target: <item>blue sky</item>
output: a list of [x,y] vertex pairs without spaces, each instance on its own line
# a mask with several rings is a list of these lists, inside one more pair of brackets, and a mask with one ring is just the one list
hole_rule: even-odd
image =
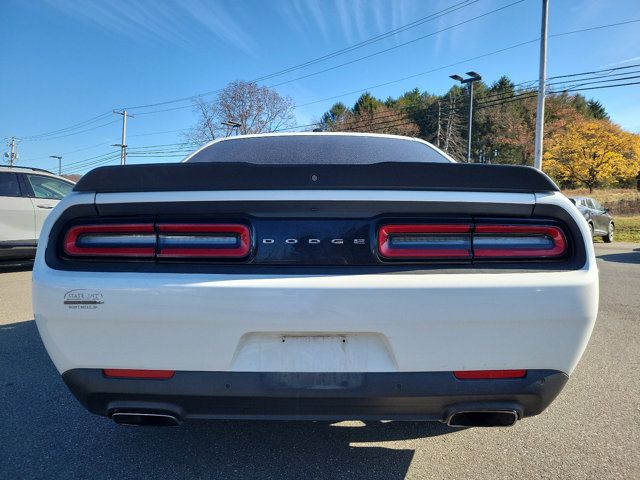
[[[253,1],[63,0],[35,1],[3,0],[0,4],[0,44],[4,63],[0,79],[0,137],[23,137],[19,144],[20,164],[55,169],[57,162],[47,156],[62,154],[66,172],[82,173],[100,162],[118,163],[108,157],[120,140],[120,117],[109,113],[112,109],[160,103],[218,89],[235,79],[251,80],[311,60],[461,3],[461,0],[291,0]],[[414,87],[442,94],[453,84],[447,75],[476,70],[490,83],[504,73],[517,83],[537,79],[539,45],[535,42],[474,60],[465,60],[539,37],[541,0],[478,0],[461,4],[457,10],[388,38],[348,53],[262,82],[277,89],[297,102],[296,123],[303,126],[315,120],[337,100],[352,104],[364,89],[387,82],[393,83],[369,90],[378,97],[396,96]],[[549,39],[548,76],[640,64],[640,22]],[[194,124],[196,119],[188,99],[159,106],[129,109],[137,116],[128,122],[128,144],[131,149],[182,142],[181,132]],[[550,0],[550,35],[586,28],[640,19],[640,1]],[[640,132],[640,85],[583,92],[603,103],[614,121],[633,131]],[[301,77],[393,47],[390,51],[319,74]],[[88,123],[50,136],[28,137],[58,130],[84,122]],[[159,161],[177,161],[180,157],[160,157]],[[130,164],[150,160],[130,157]],[[505,7],[475,20],[469,19]],[[400,46],[421,36],[425,38]]]

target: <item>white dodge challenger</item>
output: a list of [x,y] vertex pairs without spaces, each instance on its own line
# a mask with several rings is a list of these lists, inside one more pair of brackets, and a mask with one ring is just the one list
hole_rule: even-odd
[[44,345],[69,388],[88,410],[123,424],[174,425],[190,419],[435,420],[454,426],[505,426],[543,411],[559,394],[582,355],[594,326],[598,305],[598,275],[589,229],[580,212],[542,172],[526,167],[454,163],[444,152],[421,140],[383,135],[306,133],[236,137],[210,143],[180,163],[97,168],[83,177],[46,220],[39,242],[33,276],[34,313]]

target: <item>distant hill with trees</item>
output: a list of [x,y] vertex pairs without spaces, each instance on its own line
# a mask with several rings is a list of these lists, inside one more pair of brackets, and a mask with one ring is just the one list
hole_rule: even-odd
[[[545,155],[544,170],[563,186],[568,188],[611,186],[631,186],[640,171],[640,136],[625,131],[611,121],[604,106],[596,100],[589,100],[582,95],[559,92],[547,96],[545,115]],[[340,102],[333,105],[320,119],[321,128],[328,131],[376,132],[417,137],[427,140],[459,160],[466,159],[467,122],[468,118],[468,92],[459,86],[453,86],[445,95],[435,95],[415,89],[406,92],[396,98],[378,99],[366,91],[351,108]],[[474,108],[472,150],[472,158],[474,162],[522,165],[533,165],[537,89],[531,88],[518,88],[508,77],[504,76],[489,86],[481,81],[474,85]]]

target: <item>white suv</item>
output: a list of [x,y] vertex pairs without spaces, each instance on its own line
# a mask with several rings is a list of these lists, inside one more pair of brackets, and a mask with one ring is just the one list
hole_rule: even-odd
[[14,167],[0,166],[0,261],[29,258],[35,256],[37,241],[43,224],[50,211],[72,190],[74,183],[44,170],[25,167]]

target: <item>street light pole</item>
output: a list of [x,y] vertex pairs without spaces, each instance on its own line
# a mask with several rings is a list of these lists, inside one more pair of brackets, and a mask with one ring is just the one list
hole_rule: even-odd
[[62,156],[52,155],[49,157],[58,160],[58,175],[61,175],[62,173],[61,164],[62,166]]
[[468,135],[467,158],[467,163],[471,163],[472,134],[473,105],[474,94],[474,90],[473,81],[469,82],[469,103],[468,126]]
[[450,78],[460,82],[462,84],[469,84],[469,103],[468,126],[468,134],[467,157],[467,163],[471,163],[472,132],[473,108],[473,94],[474,90],[473,83],[482,79],[481,75],[473,71],[471,71],[466,73],[469,77],[465,79],[459,75],[450,75]]

